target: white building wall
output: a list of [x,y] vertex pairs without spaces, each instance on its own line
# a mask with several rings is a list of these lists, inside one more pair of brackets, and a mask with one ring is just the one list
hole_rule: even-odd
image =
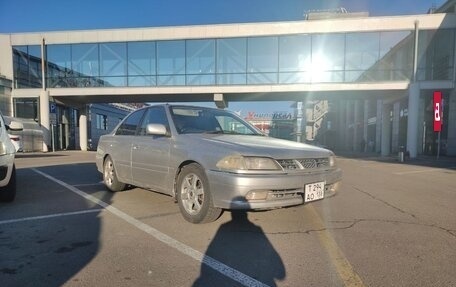
[[4,35],[0,34],[0,75],[6,76],[5,77],[10,80],[13,80],[13,71],[12,52],[10,39],[10,35]]

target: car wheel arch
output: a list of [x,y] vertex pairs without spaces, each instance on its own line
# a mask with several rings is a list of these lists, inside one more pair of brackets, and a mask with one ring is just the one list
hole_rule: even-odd
[[186,160],[179,165],[174,176],[173,191],[172,195],[175,200],[176,198],[177,181],[179,176],[179,175],[184,167],[189,165],[191,164],[195,164],[199,165],[204,171],[204,166],[202,165],[198,162],[194,160]]

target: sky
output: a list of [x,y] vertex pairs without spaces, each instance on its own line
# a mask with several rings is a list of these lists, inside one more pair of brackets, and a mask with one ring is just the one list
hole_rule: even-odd
[[[305,13],[312,10],[331,9],[342,7],[351,12],[369,12],[370,16],[404,15],[409,14],[424,14],[433,6],[439,8],[446,0],[128,0],[0,0],[0,33],[8,33],[71,30],[147,27],[210,24],[288,21],[302,20]],[[289,111],[291,103],[287,102],[280,102],[272,104],[263,102],[261,112]],[[230,110],[259,111],[257,103],[230,103]]]

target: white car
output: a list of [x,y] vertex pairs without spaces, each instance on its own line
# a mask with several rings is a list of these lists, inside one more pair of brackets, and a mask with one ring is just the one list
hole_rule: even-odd
[[16,149],[9,136],[8,130],[13,130],[18,131],[23,129],[23,125],[19,122],[11,121],[9,125],[6,125],[2,115],[0,113],[0,201],[7,201],[9,202],[14,200],[16,193],[16,174],[14,162]]

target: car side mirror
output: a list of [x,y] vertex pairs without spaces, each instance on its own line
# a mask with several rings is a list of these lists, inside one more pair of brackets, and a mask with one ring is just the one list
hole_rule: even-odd
[[24,128],[22,123],[15,121],[11,121],[9,125],[5,126],[7,127],[7,130],[16,131],[22,131],[23,129]]
[[148,124],[146,128],[146,131],[147,135],[166,136],[168,135],[168,132],[166,128],[163,124]]

